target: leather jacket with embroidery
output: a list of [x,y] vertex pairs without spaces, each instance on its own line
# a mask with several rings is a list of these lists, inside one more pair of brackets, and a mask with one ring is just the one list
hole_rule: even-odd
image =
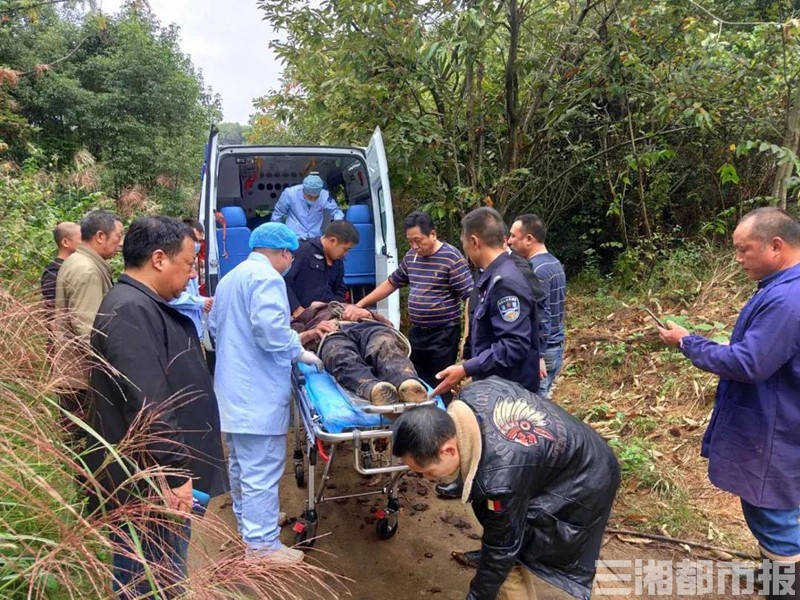
[[545,580],[577,598],[589,599],[603,533],[620,480],[618,463],[608,445],[587,425],[551,402],[542,400],[519,385],[495,376],[468,384],[458,395],[475,413],[480,428],[482,455],[469,497],[476,516],[484,529],[480,561],[477,573],[470,586],[468,600],[493,600],[512,567],[518,562]]

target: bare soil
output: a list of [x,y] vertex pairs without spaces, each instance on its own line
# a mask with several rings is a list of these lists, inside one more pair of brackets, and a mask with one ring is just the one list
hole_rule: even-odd
[[[475,571],[459,565],[450,557],[453,551],[461,552],[479,548],[481,529],[468,506],[457,500],[441,500],[435,496],[433,484],[413,475],[407,475],[401,482],[401,510],[397,534],[389,540],[379,540],[375,528],[374,508],[385,507],[386,496],[378,495],[357,499],[327,501],[318,506],[320,519],[315,549],[307,553],[307,559],[347,578],[345,584],[337,585],[338,598],[413,600],[430,597],[436,600],[459,600],[464,598]],[[635,560],[681,561],[715,558],[709,553],[690,553],[679,546],[649,542],[625,543],[613,535],[607,537],[601,556],[605,560],[631,560],[630,567],[613,567],[613,572],[601,568],[600,573],[611,574],[613,580],[596,583],[594,596],[616,599],[632,597],[683,598],[686,594],[635,593]],[[351,454],[343,451],[336,459],[327,493],[331,496],[379,489],[376,480],[362,477],[353,468]],[[290,458],[281,485],[281,508],[290,516],[299,516],[305,507],[306,490],[297,488]],[[222,518],[231,528],[235,527],[228,495],[212,500],[210,512]],[[540,581],[537,590],[539,600],[565,600],[570,596]],[[219,541],[196,535],[191,542],[193,547],[203,546],[212,557]],[[288,545],[294,544],[294,533],[290,524],[283,528],[282,540]],[[729,585],[725,592],[701,595],[710,600],[734,597]],[[598,588],[630,588],[630,594],[603,594]],[[629,582],[623,580],[627,573]]]

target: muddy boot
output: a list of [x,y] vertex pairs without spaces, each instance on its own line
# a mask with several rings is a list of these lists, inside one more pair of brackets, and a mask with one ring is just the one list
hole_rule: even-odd
[[373,405],[382,406],[398,403],[401,401],[397,389],[391,384],[387,382],[380,382],[375,384],[370,392],[370,400]]
[[460,565],[469,568],[477,568],[480,561],[480,550],[475,551],[461,552],[451,551],[451,558]]
[[427,401],[428,397],[427,390],[419,380],[415,379],[407,379],[400,384],[398,391],[403,402],[412,403],[418,403]]

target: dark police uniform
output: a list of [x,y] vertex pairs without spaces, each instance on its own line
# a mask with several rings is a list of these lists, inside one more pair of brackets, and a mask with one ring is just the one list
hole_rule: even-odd
[[291,268],[285,277],[290,308],[292,313],[299,307],[308,308],[314,301],[325,302],[336,301],[345,302],[346,287],[344,283],[344,261],[340,259],[328,265],[324,255],[321,239],[317,237],[301,242],[297,251]]
[[539,345],[535,306],[530,287],[510,256],[504,252],[489,265],[476,282],[477,299],[470,323],[470,358],[462,363],[467,375],[478,380],[494,375],[516,382],[536,394],[539,387]]

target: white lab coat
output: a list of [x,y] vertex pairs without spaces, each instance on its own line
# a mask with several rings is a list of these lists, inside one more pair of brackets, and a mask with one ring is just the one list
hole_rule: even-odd
[[290,328],[290,312],[284,280],[264,255],[254,252],[221,280],[216,290],[214,304],[209,317],[209,330],[216,343],[215,389],[220,411],[221,430],[226,433],[243,433],[261,435],[284,435],[288,432],[291,392],[291,364],[303,349],[297,333]]

